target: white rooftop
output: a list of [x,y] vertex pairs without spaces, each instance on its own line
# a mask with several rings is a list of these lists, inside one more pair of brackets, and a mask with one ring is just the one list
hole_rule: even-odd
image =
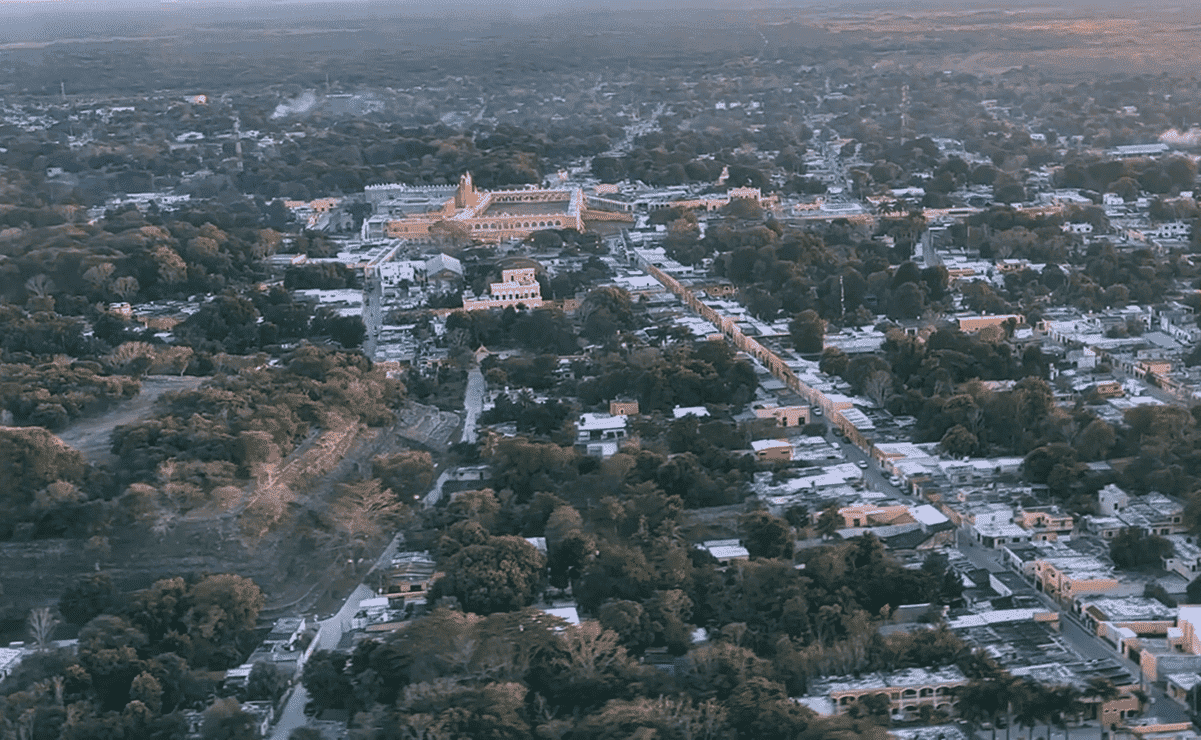
[[578,425],[578,429],[582,431],[624,429],[627,424],[627,417],[622,415],[612,416],[606,413],[585,413],[581,415]]
[[546,608],[541,610],[550,615],[561,618],[573,626],[580,625],[580,620],[576,606],[565,606],[561,607],[554,607]]
[[758,452],[769,449],[790,448],[791,444],[785,440],[766,439],[764,440],[756,440],[751,443],[752,449]]
[[910,508],[911,515],[920,523],[927,526],[936,526],[950,521],[944,514],[929,503]]

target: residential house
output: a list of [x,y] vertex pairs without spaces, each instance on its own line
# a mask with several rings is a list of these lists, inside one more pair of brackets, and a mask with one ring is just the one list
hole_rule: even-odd
[[617,453],[622,440],[627,436],[628,417],[623,415],[613,415],[601,413],[583,413],[577,423],[577,445],[589,456],[605,458]]
[[749,560],[749,552],[738,539],[727,539],[723,540],[709,540],[701,543],[698,548],[706,551],[716,559],[720,566],[729,566],[732,562]]
[[802,426],[810,422],[810,408],[806,406],[777,406],[773,404],[757,404],[753,409],[756,417],[762,419],[775,419],[778,425],[784,427],[791,427]]
[[1074,519],[1072,515],[1061,510],[1056,506],[1030,507],[1018,511],[1014,518],[1014,523],[1026,530],[1030,531],[1032,541],[1040,541],[1055,540],[1061,537],[1070,537],[1074,527]]
[[751,445],[757,459],[763,462],[790,462],[793,458],[793,446],[786,440],[768,439],[752,441]]
[[430,556],[428,551],[410,551],[398,553],[392,558],[388,572],[384,595],[393,601],[400,600],[405,604],[425,602],[428,591],[433,583],[440,575],[436,570],[436,563]]
[[1165,537],[1171,542],[1173,549],[1172,555],[1162,558],[1165,570],[1176,573],[1190,582],[1196,579],[1201,573],[1201,547],[1192,536],[1180,535],[1176,534]]

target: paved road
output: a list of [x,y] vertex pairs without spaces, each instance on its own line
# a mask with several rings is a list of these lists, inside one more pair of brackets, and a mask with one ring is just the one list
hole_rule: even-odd
[[[318,650],[331,650],[337,648],[344,631],[349,629],[351,619],[357,611],[360,601],[375,596],[375,592],[361,583],[348,597],[339,612],[320,622]],[[308,700],[307,692],[302,685],[297,684],[271,734],[271,740],[286,740],[294,729],[306,725],[308,720],[304,713],[304,708]],[[393,546],[398,541],[394,539]]]
[[384,306],[382,281],[374,277],[365,278],[363,290],[363,302],[362,317],[366,330],[366,334],[362,346],[364,353],[374,361],[378,347],[378,335],[383,324],[384,312]]
[[857,463],[864,460],[868,465],[863,470],[863,476],[868,488],[877,491],[905,500],[918,503],[917,499],[906,490],[894,485],[888,480],[889,475],[882,470],[877,463],[858,447],[842,438],[833,436],[832,429],[825,436],[841,453],[847,461]]
[[473,366],[468,372],[467,386],[465,392],[465,415],[461,441],[467,443],[475,443],[477,439],[477,422],[482,409],[486,385],[482,374],[478,366]]
[[305,726],[308,718],[304,714],[304,708],[308,700],[307,692],[303,686],[298,684],[293,691],[281,714],[280,718],[273,729],[271,735],[271,740],[286,740],[294,729]]
[[449,479],[451,471],[447,469],[439,476],[434,485],[424,498],[423,503],[424,508],[430,508],[436,505],[442,496],[444,483]]
[[[1070,612],[1063,611],[1051,598],[1040,592],[1036,592],[1047,608],[1060,612],[1060,633],[1071,648],[1085,659],[1113,659],[1141,679],[1139,666],[1081,625]],[[870,488],[895,496],[902,500],[911,500],[918,504],[917,498],[888,482],[886,474],[863,451],[839,438],[834,438],[846,459],[855,462],[866,459],[868,466],[864,471],[864,478]],[[1152,684],[1144,682],[1144,688],[1151,700],[1144,709],[1144,716],[1155,716],[1167,722],[1189,721],[1188,711],[1166,696],[1163,690]],[[961,530],[957,534],[956,546],[972,563],[991,572],[1002,572],[1008,569],[997,551],[975,545]],[[1101,728],[1097,727],[1073,728],[1069,740],[1100,740]],[[1035,733],[1036,737],[1046,738],[1046,729],[1042,728]]]

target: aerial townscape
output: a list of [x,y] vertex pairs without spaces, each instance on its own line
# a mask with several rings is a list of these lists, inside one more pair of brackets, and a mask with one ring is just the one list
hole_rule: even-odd
[[1201,740],[1201,85],[1194,58],[1201,9],[1081,0],[1061,6],[917,3],[527,4],[513,10],[384,2],[262,4],[165,0],[145,6],[51,0],[0,8],[0,740]]

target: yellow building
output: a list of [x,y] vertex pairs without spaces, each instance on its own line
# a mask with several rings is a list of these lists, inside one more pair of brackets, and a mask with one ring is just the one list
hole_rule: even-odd
[[1035,560],[1033,565],[1034,577],[1041,590],[1062,603],[1069,604],[1079,595],[1089,593],[1105,593],[1115,590],[1119,585],[1111,567],[1093,557],[1081,555],[1079,556],[1052,556]]
[[967,684],[968,680],[956,666],[934,669],[914,668],[887,673],[873,673],[857,678],[846,676],[819,680],[811,683],[809,697],[822,699],[829,702],[827,714],[843,714],[866,697],[878,696],[888,700],[893,715],[911,719],[917,718],[922,706],[928,706],[933,710],[954,714],[958,703],[955,693],[956,689]]
[[766,439],[768,440],[757,440],[752,442],[752,447],[758,460],[765,462],[788,462],[792,461],[793,448],[791,444],[783,440]]
[[624,416],[637,415],[640,413],[639,408],[639,402],[636,400],[612,400],[609,406],[609,414],[612,416]]
[[1072,515],[1061,511],[1057,506],[1048,507],[1033,507],[1021,510],[1014,516],[1014,523],[1032,533],[1032,541],[1056,540],[1060,536],[1069,536],[1074,528],[1074,519]]
[[984,315],[962,316],[957,318],[959,330],[966,333],[976,332],[991,326],[1001,326],[1011,319],[1017,324],[1025,323],[1025,315],[1017,314],[1000,314],[996,315]]
[[580,188],[554,190],[532,189],[493,191],[480,191],[475,188],[469,172],[462,176],[454,197],[447,199],[441,208],[389,221],[384,226],[385,235],[391,238],[426,238],[438,224],[450,230],[457,229],[463,235],[482,242],[497,242],[508,239],[524,239],[537,230],[571,228],[584,231],[585,196]]
[[886,505],[856,504],[840,508],[838,514],[843,520],[844,528],[852,528],[909,524],[916,522],[907,505]]
[[502,270],[502,282],[490,284],[490,296],[478,298],[463,297],[463,308],[469,311],[523,305],[527,308],[537,308],[543,304],[539,284],[536,279],[536,269],[531,267]]
[[788,406],[782,407],[769,404],[754,407],[754,412],[757,418],[764,419],[774,419],[779,426],[788,427],[802,426],[809,423],[810,417],[810,410],[808,406]]

